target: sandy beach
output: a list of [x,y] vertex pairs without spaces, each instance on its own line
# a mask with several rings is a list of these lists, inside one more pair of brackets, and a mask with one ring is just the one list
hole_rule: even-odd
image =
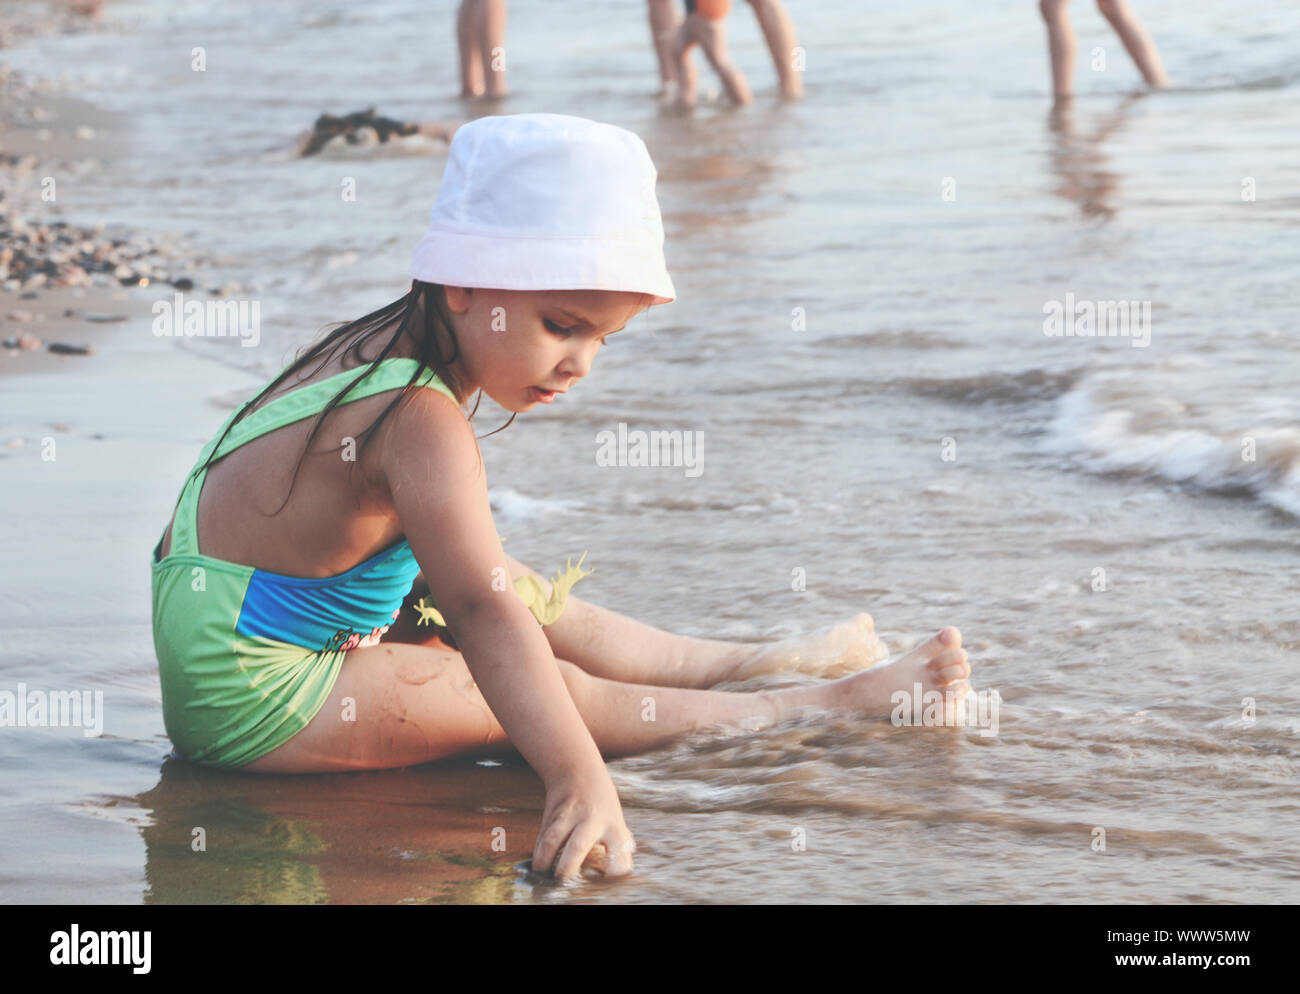
[[[544,572],[591,548],[582,596],[670,631],[749,642],[805,637],[866,609],[894,653],[953,623],[1003,707],[998,735],[837,719],[692,741],[609,765],[639,847],[633,880],[565,889],[525,873],[544,799],[540,781],[517,756],[483,755],[396,771],[283,778],[213,772],[170,754],[152,642],[149,557],[196,456],[225,417],[329,322],[351,319],[396,297],[446,159],[441,144],[331,149],[298,161],[292,143],[317,117],[372,106],[401,120],[459,121],[488,110],[457,101],[450,32],[431,53],[392,49],[390,14],[286,3],[255,23],[218,5],[181,14],[123,0],[92,21],[28,2],[0,11],[0,521],[0,690],[102,691],[103,729],[0,727],[0,848],[25,855],[0,867],[0,902],[45,904],[762,903],[1293,903],[1300,894],[1297,779],[1300,558],[1300,348],[1294,342],[1297,210],[1295,12],[1266,3],[1248,32],[1226,14],[1154,0],[1144,12],[1177,85],[1141,98],[1117,45],[1107,71],[1085,74],[1071,114],[1052,113],[1036,5],[999,2],[941,18],[926,4],[867,17],[846,0],[798,15],[814,59],[804,102],[780,103],[748,5],[734,14],[734,46],[759,100],[741,113],[708,101],[692,116],[657,106],[642,3],[511,11],[518,89],[498,112],[573,112],[642,134],[655,160],[678,302],[630,325],[580,390],[482,443],[495,519],[511,553]],[[705,472],[598,466],[593,439],[622,425],[707,432]],[[178,292],[201,301],[258,301],[259,343],[155,335],[155,305]],[[1078,299],[1146,302],[1149,345],[1044,333],[1044,303]],[[176,18],[221,56],[203,76],[175,59]],[[1116,44],[1091,4],[1076,4],[1083,45]],[[735,689],[795,686],[816,677],[790,673],[747,681]],[[579,18],[600,44],[572,41],[563,18]],[[509,417],[485,399],[480,436]],[[256,53],[289,37],[270,64]]]

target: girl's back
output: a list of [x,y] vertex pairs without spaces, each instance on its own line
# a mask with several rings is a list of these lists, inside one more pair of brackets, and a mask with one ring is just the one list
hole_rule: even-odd
[[[319,418],[316,413],[253,438],[210,465],[197,503],[197,545],[203,555],[291,577],[322,578],[341,574],[399,542],[404,535],[379,468],[384,425],[364,446],[360,441],[391,400],[391,391],[340,404],[326,414],[304,456],[308,438]],[[336,378],[324,398],[326,402],[350,380],[340,374],[362,375],[366,363],[344,353],[331,359],[323,368],[299,379],[292,377],[256,404],[245,420],[279,398]],[[174,519],[164,537],[161,552],[164,557],[170,552]]]

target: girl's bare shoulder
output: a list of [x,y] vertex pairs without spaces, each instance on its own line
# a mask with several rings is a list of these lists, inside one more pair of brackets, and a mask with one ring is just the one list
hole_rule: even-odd
[[439,493],[450,488],[463,489],[483,474],[483,464],[473,426],[457,403],[441,391],[433,388],[421,388],[406,393],[377,430],[374,445],[376,455],[375,468],[392,492],[401,486],[417,486],[430,493]]

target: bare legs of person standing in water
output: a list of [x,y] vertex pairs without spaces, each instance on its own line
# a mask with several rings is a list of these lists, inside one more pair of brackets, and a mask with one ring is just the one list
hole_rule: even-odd
[[[753,100],[743,73],[730,61],[722,25],[729,2],[718,1],[687,3],[687,17],[685,23],[679,18],[674,0],[648,0],[648,15],[661,78],[660,98],[676,96],[679,103],[690,106],[695,102],[696,74],[687,54],[695,44],[699,44],[723,83],[730,98],[737,104],[747,104]],[[803,97],[803,53],[799,48],[794,24],[781,0],[748,0],[754,11],[777,73],[781,95],[788,100]]]
[[507,12],[505,0],[462,0],[458,11],[456,26],[461,69],[462,97],[479,97],[500,98],[506,95],[505,37]]
[[[1167,86],[1168,80],[1153,42],[1126,0],[1096,0],[1099,10],[1119,36],[1128,53],[1150,87],[1156,88]],[[1076,39],[1067,14],[1067,0],[1040,0],[1039,6],[1047,28],[1051,63],[1054,97],[1059,101],[1072,97]]]
[[697,76],[691,57],[691,50],[698,44],[721,81],[730,100],[738,106],[752,103],[753,98],[745,76],[732,60],[726,43],[725,18],[729,8],[729,0],[718,2],[698,1],[688,5],[685,19],[677,32],[673,47],[673,54],[678,80],[677,102],[682,106],[693,106],[696,100]]
[[665,98],[674,96],[677,83],[677,75],[673,52],[674,40],[681,23],[675,0],[648,0],[648,15],[653,44],[658,64],[660,79],[660,89],[658,96]]
[[[796,67],[795,49],[799,48],[794,24],[781,0],[748,0],[754,11],[770,53],[779,79],[781,94],[785,99],[799,99],[803,96],[802,69]],[[802,67],[802,59],[797,64]]]

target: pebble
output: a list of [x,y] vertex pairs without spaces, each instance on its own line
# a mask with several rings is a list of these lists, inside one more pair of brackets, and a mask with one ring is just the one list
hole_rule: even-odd
[[8,348],[16,348],[24,350],[31,350],[39,348],[42,343],[40,339],[34,335],[25,332],[24,334],[3,340],[3,345]]
[[83,346],[69,345],[61,343],[50,343],[47,347],[50,352],[58,354],[77,355],[86,355],[93,354],[94,350],[89,347]]
[[[35,191],[21,182],[14,184],[18,192],[27,191],[26,199],[19,199],[6,187],[10,175],[27,174],[37,176],[48,167],[43,154],[0,154],[0,288],[25,300],[37,299],[39,293],[56,288],[107,287],[127,295],[122,287],[170,287],[187,291],[196,289],[194,278],[172,276],[201,267],[211,260],[187,252],[177,234],[154,235],[126,230],[121,225],[109,230],[104,220],[85,227],[65,221],[48,220],[48,206],[35,200]],[[32,134],[38,141],[51,141],[58,116],[45,94],[54,97],[54,85],[38,80],[30,81],[0,63],[0,87],[19,115],[25,107]],[[87,141],[104,137],[102,129],[83,124],[70,129],[76,137]],[[8,319],[18,323],[44,320],[44,311],[35,316],[26,311],[14,311]],[[210,290],[214,296],[243,292],[237,283]],[[111,314],[85,315],[87,321],[122,321],[126,317]],[[4,48],[4,26],[0,24],[0,48]]]
[[173,258],[170,250],[150,238],[104,238],[102,222],[91,228],[77,228],[63,221],[35,223],[11,216],[10,205],[0,198],[0,285],[6,290],[20,290],[25,295],[45,288],[99,286],[141,286],[170,283],[178,289],[193,290],[195,281],[187,277],[170,281],[169,272],[190,267],[195,261]]

